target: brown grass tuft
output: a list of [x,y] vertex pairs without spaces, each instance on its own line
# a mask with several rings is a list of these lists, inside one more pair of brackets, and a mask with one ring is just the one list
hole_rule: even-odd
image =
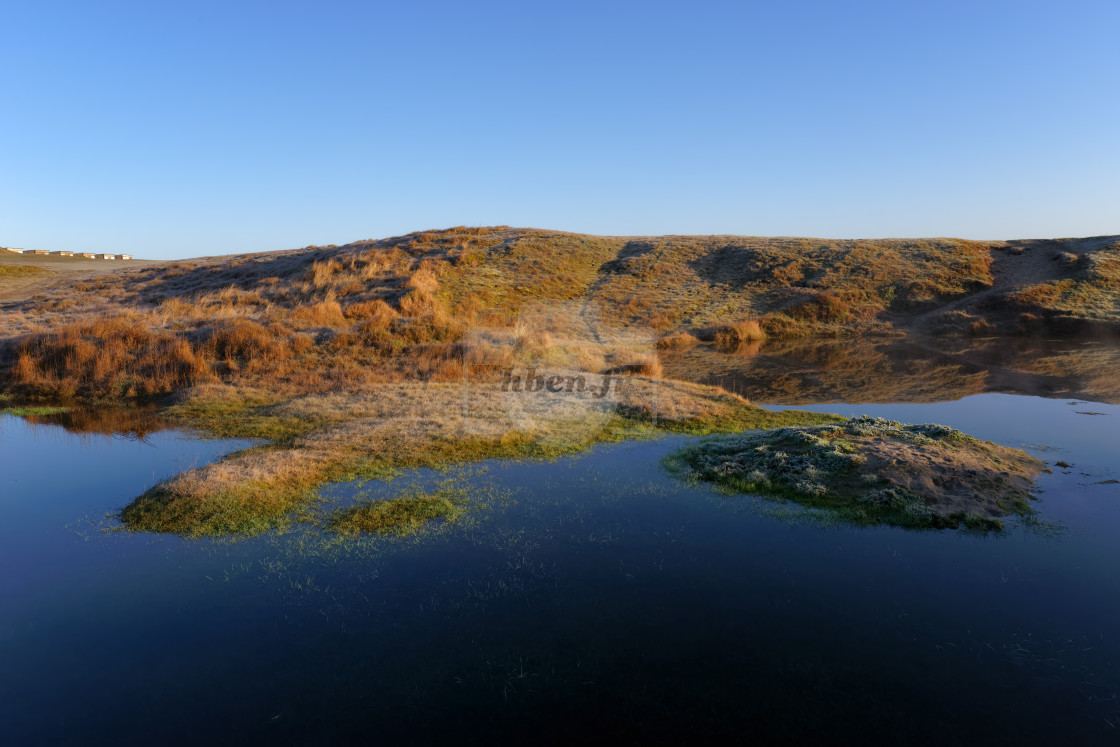
[[712,334],[712,338],[717,347],[723,350],[732,351],[737,349],[742,345],[763,340],[768,337],[757,320],[747,320],[728,324],[716,328]]
[[308,305],[301,305],[291,310],[287,316],[292,322],[304,328],[315,327],[327,327],[334,328],[347,326],[347,321],[340,305],[337,301],[330,300]]
[[661,362],[655,352],[630,350],[620,350],[611,355],[611,367],[607,369],[607,373],[645,376],[656,379],[661,377],[663,372]]
[[699,343],[699,339],[691,333],[684,331],[680,331],[661,338],[657,343],[658,349],[670,349],[690,347]]
[[390,321],[398,317],[398,313],[387,303],[383,300],[378,300],[358,302],[349,305],[344,312],[346,318],[351,320],[384,319]]

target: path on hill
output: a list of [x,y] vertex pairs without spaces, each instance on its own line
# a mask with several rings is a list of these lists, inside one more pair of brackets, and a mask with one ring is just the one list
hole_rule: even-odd
[[998,298],[1015,289],[1064,277],[1068,267],[1055,258],[1058,253],[1073,251],[1080,254],[1113,243],[1116,237],[1100,237],[1075,241],[1040,240],[1006,241],[1006,249],[994,250],[992,267],[993,283],[989,288],[970,294],[914,317],[910,323],[914,330],[925,331],[948,312],[973,310],[990,298]]

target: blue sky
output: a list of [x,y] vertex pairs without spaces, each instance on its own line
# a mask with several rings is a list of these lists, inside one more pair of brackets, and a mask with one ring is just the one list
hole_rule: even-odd
[[1120,234],[1120,2],[852,2],[688,3],[26,2],[0,1],[0,246],[128,252],[156,259],[336,243],[454,225],[510,224],[605,234],[720,233],[833,237],[958,236],[980,239]]

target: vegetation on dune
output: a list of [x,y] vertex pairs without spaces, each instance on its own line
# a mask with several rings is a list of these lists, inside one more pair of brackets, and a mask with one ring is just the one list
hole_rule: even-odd
[[[721,236],[626,239],[524,229],[462,227],[338,246],[144,266],[77,282],[64,296],[41,295],[9,306],[0,322],[0,388],[20,396],[114,401],[167,395],[212,382],[268,390],[280,398],[405,380],[448,381],[462,375],[460,342],[466,330],[480,326],[513,326],[527,304],[542,300],[568,300],[595,307],[609,324],[654,330],[664,337],[663,349],[687,346],[692,335],[708,339],[727,350],[748,348],[762,339],[891,332],[905,327],[907,320],[945,307],[939,324],[974,335],[1008,330],[1007,316],[1026,332],[1041,319],[1078,316],[1101,323],[1115,322],[1120,302],[1120,250],[1114,241],[1052,243],[1029,248],[955,240],[832,241]],[[1030,261],[1043,250],[1057,254],[1021,277],[998,269],[1010,262]]]
[[1044,465],[1023,452],[975,439],[943,425],[909,425],[865,416],[827,425],[792,427],[710,440],[681,450],[666,461],[672,470],[690,470],[695,476],[734,493],[752,493],[790,499],[801,504],[833,510],[842,518],[860,524],[886,523],[911,528],[958,528],[1001,530],[1000,516],[1030,513],[1031,484]]
[[725,352],[734,352],[740,350],[746,345],[766,339],[767,335],[757,320],[746,320],[723,325],[704,331],[704,338],[713,341],[718,349]]
[[48,272],[43,268],[26,265],[17,266],[0,264],[0,280],[45,274]]
[[723,324],[729,319],[755,319],[767,336],[796,336],[873,329],[885,326],[877,317],[884,312],[911,311],[988,286],[992,283],[990,247],[983,243],[953,240],[917,241],[833,241],[716,236],[708,237],[661,237],[628,241],[616,260],[606,266],[593,298],[617,309],[631,321],[654,324],[667,317],[671,326],[701,328]]
[[1031,331],[1032,322],[1036,324],[1048,317],[1112,321],[1120,308],[1120,241],[1100,247],[1092,253],[1078,254],[1054,251],[1050,260],[1061,277],[1028,284],[1010,291],[1002,298],[1007,304],[1021,312],[1021,323],[1028,328],[1023,331]]

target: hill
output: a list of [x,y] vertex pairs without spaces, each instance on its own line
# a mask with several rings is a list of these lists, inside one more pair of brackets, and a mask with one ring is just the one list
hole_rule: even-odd
[[24,396],[115,399],[161,395],[208,383],[234,384],[290,394],[327,391],[404,378],[447,381],[460,375],[460,337],[473,324],[511,324],[526,306],[545,301],[566,301],[594,307],[607,326],[653,329],[667,346],[697,337],[732,345],[754,335],[778,338],[895,335],[914,331],[947,335],[1115,333],[1120,327],[1120,238],[979,242],[953,239],[843,240],[722,236],[601,237],[535,229],[462,227],[334,246],[159,263],[80,267],[71,261],[16,256],[0,258],[0,273],[12,273],[0,300],[0,367],[4,390]]

